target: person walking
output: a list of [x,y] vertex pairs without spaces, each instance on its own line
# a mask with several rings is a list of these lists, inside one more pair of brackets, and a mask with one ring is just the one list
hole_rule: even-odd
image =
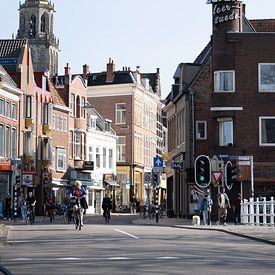
[[241,219],[240,215],[241,211],[241,194],[238,193],[237,196],[232,205],[234,214],[234,220],[236,226],[238,224],[236,223],[241,223]]
[[208,196],[210,195],[205,194],[200,206],[200,209],[203,215],[204,226],[205,225],[211,225],[211,214],[213,203],[212,199]]
[[221,192],[218,197],[219,216],[219,224],[226,225],[228,224],[226,224],[228,209],[232,208],[231,207],[230,202],[228,195],[225,193],[225,189],[223,186],[221,189]]
[[11,220],[11,208],[12,202],[10,194],[9,195],[9,192],[5,198],[5,211],[4,220]]
[[22,193],[21,191],[18,199],[19,205],[19,209],[20,217],[21,221],[25,221],[26,213],[26,203],[24,195],[23,191]]
[[112,208],[112,203],[111,199],[107,196],[107,193],[103,199],[102,204],[103,213],[103,217],[105,218],[106,223],[109,223],[110,217],[110,211]]

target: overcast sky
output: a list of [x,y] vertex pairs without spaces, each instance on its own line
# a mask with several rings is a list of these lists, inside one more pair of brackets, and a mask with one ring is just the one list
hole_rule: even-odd
[[[60,40],[59,73],[63,74],[65,64],[69,62],[73,73],[81,73],[83,64],[88,63],[91,72],[104,71],[109,57],[113,58],[117,70],[125,66],[135,69],[139,65],[141,72],[155,72],[156,68],[160,67],[162,95],[163,99],[170,92],[170,88],[173,81],[173,75],[177,66],[181,62],[192,62],[208,42],[212,31],[211,20],[211,5],[207,5],[205,0],[71,0],[51,0],[55,5],[55,14],[54,33]],[[18,29],[19,15],[18,10],[19,0],[1,0],[0,33],[0,39],[12,38],[12,33],[16,34]],[[246,5],[246,15],[248,19],[263,18],[275,18],[275,0],[243,0]],[[21,0],[22,4],[26,0]]]

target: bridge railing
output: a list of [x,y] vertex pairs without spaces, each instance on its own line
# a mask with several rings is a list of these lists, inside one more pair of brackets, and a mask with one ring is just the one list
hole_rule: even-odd
[[245,199],[242,201],[241,206],[241,223],[244,224],[255,225],[274,226],[275,222],[275,202],[273,196],[268,202],[265,197],[260,199],[258,198],[257,197],[255,201],[253,198],[248,199],[250,200]]

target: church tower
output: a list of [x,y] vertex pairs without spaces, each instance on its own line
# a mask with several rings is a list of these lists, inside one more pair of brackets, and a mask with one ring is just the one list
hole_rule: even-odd
[[53,30],[54,5],[48,0],[25,0],[25,3],[19,5],[19,28],[17,38],[27,38],[30,46],[32,55],[33,67],[35,72],[43,72],[48,71],[50,77],[58,73],[58,62],[59,42],[54,35]]

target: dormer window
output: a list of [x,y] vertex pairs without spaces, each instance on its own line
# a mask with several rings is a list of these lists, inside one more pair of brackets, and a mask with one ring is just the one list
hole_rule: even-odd
[[96,118],[98,117],[94,116],[90,116],[89,121],[89,125],[88,126],[93,129],[96,129]]

